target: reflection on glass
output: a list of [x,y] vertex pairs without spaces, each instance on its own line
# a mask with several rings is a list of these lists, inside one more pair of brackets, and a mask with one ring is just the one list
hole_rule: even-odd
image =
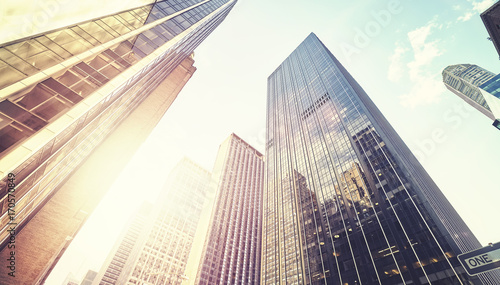
[[313,33],[268,78],[268,101],[266,158],[267,162],[267,181],[264,204],[264,211],[262,284],[430,284],[484,284],[476,277],[467,276],[455,256],[468,248],[480,247],[478,242],[451,206],[364,92]]

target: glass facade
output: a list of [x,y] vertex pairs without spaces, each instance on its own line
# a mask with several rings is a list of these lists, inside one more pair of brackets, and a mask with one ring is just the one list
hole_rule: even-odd
[[500,284],[499,275],[485,274],[478,277],[469,277],[456,259],[457,254],[481,247],[479,243],[435,184],[364,91],[315,35],[311,34],[299,46],[268,78],[266,165],[267,165],[263,205],[263,241],[261,273],[261,284],[337,284],[341,285],[372,284]]
[[[94,21],[89,22],[27,40],[0,48],[4,65],[9,67],[2,68],[7,75],[1,77],[0,88],[4,88],[10,84],[41,72],[59,63],[68,64],[64,59],[71,58],[75,61],[80,60],[75,56],[96,46],[92,52],[92,56],[81,62],[73,62],[71,68],[63,68],[39,83],[9,95],[7,99],[0,102],[0,114],[2,121],[0,155],[13,146],[41,129],[60,115],[130,67],[215,10],[228,0],[198,1],[175,1],[171,0],[158,3]],[[193,49],[189,45],[165,55],[173,63],[190,54]],[[17,71],[26,70],[23,78],[16,78],[7,83],[9,75],[15,74],[13,68],[22,64],[27,66],[30,61],[32,69],[19,66]],[[87,35],[91,34],[101,41],[87,39],[82,35],[69,36],[76,28]],[[130,16],[129,30],[127,26],[118,20],[123,18],[125,14]],[[76,51],[66,48],[64,43],[79,47]],[[123,41],[110,41],[121,36],[128,37]],[[58,59],[49,60],[45,58],[61,55]],[[38,58],[43,58],[45,62],[39,63]],[[178,13],[175,17],[167,18],[174,13]],[[47,47],[43,46],[39,42],[45,42]],[[108,32],[101,27],[107,27]]]
[[500,98],[500,73],[483,84],[479,86],[482,89],[486,91],[494,96],[498,98]]
[[[497,122],[500,117],[500,74],[499,74],[489,80],[480,86],[481,93],[488,103],[491,111]],[[498,128],[498,123],[494,123],[493,125]]]
[[264,166],[263,155],[233,133],[220,147],[213,173],[214,181],[217,185],[217,198],[205,243],[202,257],[198,271],[195,284],[211,285],[216,284],[222,285],[231,284],[258,284],[260,279],[261,242],[262,220],[262,195],[264,179]]
[[148,5],[139,8],[83,23],[20,41],[3,45],[0,49],[0,88],[3,88],[37,73],[54,65],[90,49],[101,45],[120,36],[144,26],[154,5]]
[[0,244],[9,236],[6,228],[9,220],[7,203],[8,173],[16,174],[16,222],[21,225],[40,207],[53,192],[78,166],[107,135],[155,89],[220,24],[237,1],[231,0],[166,0],[109,16],[6,44],[0,47],[0,172],[2,176],[0,183]]

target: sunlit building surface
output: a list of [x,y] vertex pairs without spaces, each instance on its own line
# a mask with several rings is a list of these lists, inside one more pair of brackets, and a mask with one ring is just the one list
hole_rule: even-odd
[[495,121],[494,126],[498,128],[498,118],[500,118],[500,74],[497,75],[476,65],[463,64],[449,66],[442,71],[444,85],[445,84],[447,88],[466,102],[485,115],[489,118]]
[[263,236],[261,284],[385,284],[500,284],[499,275],[485,274],[476,277],[468,276],[457,259],[458,254],[481,247],[477,240],[420,164],[361,87],[314,34],[310,34],[299,46],[268,78],[266,165],[266,178],[263,205]]
[[104,285],[119,284],[181,284],[188,279],[185,273],[186,266],[203,208],[205,205],[211,174],[207,171],[188,159],[183,159],[170,174],[157,203],[150,210],[151,214],[140,211],[141,215],[137,215],[131,224],[127,226],[125,232],[115,246],[101,270],[94,284]]
[[484,97],[479,89],[480,86],[495,76],[495,74],[476,65],[466,64],[460,64],[458,65],[452,65],[445,68],[442,73],[444,83],[447,88],[462,99],[487,116],[493,119],[491,111]]
[[[195,48],[220,24],[237,1],[231,0],[170,0],[161,1],[80,23],[0,45],[0,242],[4,248],[9,237],[8,226],[7,177],[9,173],[15,174],[15,219],[18,233],[15,240],[24,246],[16,248],[16,254],[26,257],[17,261],[16,266],[21,273],[15,282],[31,284],[47,272],[46,264],[51,264],[67,237],[71,239],[86,217],[93,209],[114,177],[110,166],[126,157],[130,157],[158,121],[195,70],[190,56]],[[99,146],[135,110],[146,103],[154,89],[167,92],[164,96],[158,95],[143,112],[144,126],[137,122],[128,122],[134,129],[129,132],[124,130],[114,143],[99,152],[102,156],[95,157]],[[0,269],[0,282],[9,283],[7,268]],[[178,69],[169,87],[160,85]],[[93,161],[84,173],[76,168]],[[122,153],[118,152],[112,157],[107,154],[123,147],[127,150]],[[9,253],[4,249],[0,255],[3,259]],[[34,224],[30,231],[26,225]],[[27,223],[38,218],[36,223]]]
[[212,216],[195,284],[213,285],[240,284],[259,284],[260,276],[260,265],[262,218],[262,197],[264,174],[264,166],[263,155],[233,133],[220,146],[213,172],[213,178],[217,185],[217,194],[215,207]]

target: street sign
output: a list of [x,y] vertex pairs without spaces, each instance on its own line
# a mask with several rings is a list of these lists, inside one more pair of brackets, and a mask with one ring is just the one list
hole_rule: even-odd
[[462,265],[466,270],[468,274],[472,276],[481,273],[499,268],[500,268],[500,242],[499,242],[476,250],[461,254],[457,256]]

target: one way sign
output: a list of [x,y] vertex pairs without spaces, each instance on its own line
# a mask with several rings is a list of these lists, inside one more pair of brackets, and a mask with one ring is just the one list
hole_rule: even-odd
[[498,268],[500,268],[500,242],[473,251],[461,254],[457,256],[459,260],[469,275],[475,275]]

